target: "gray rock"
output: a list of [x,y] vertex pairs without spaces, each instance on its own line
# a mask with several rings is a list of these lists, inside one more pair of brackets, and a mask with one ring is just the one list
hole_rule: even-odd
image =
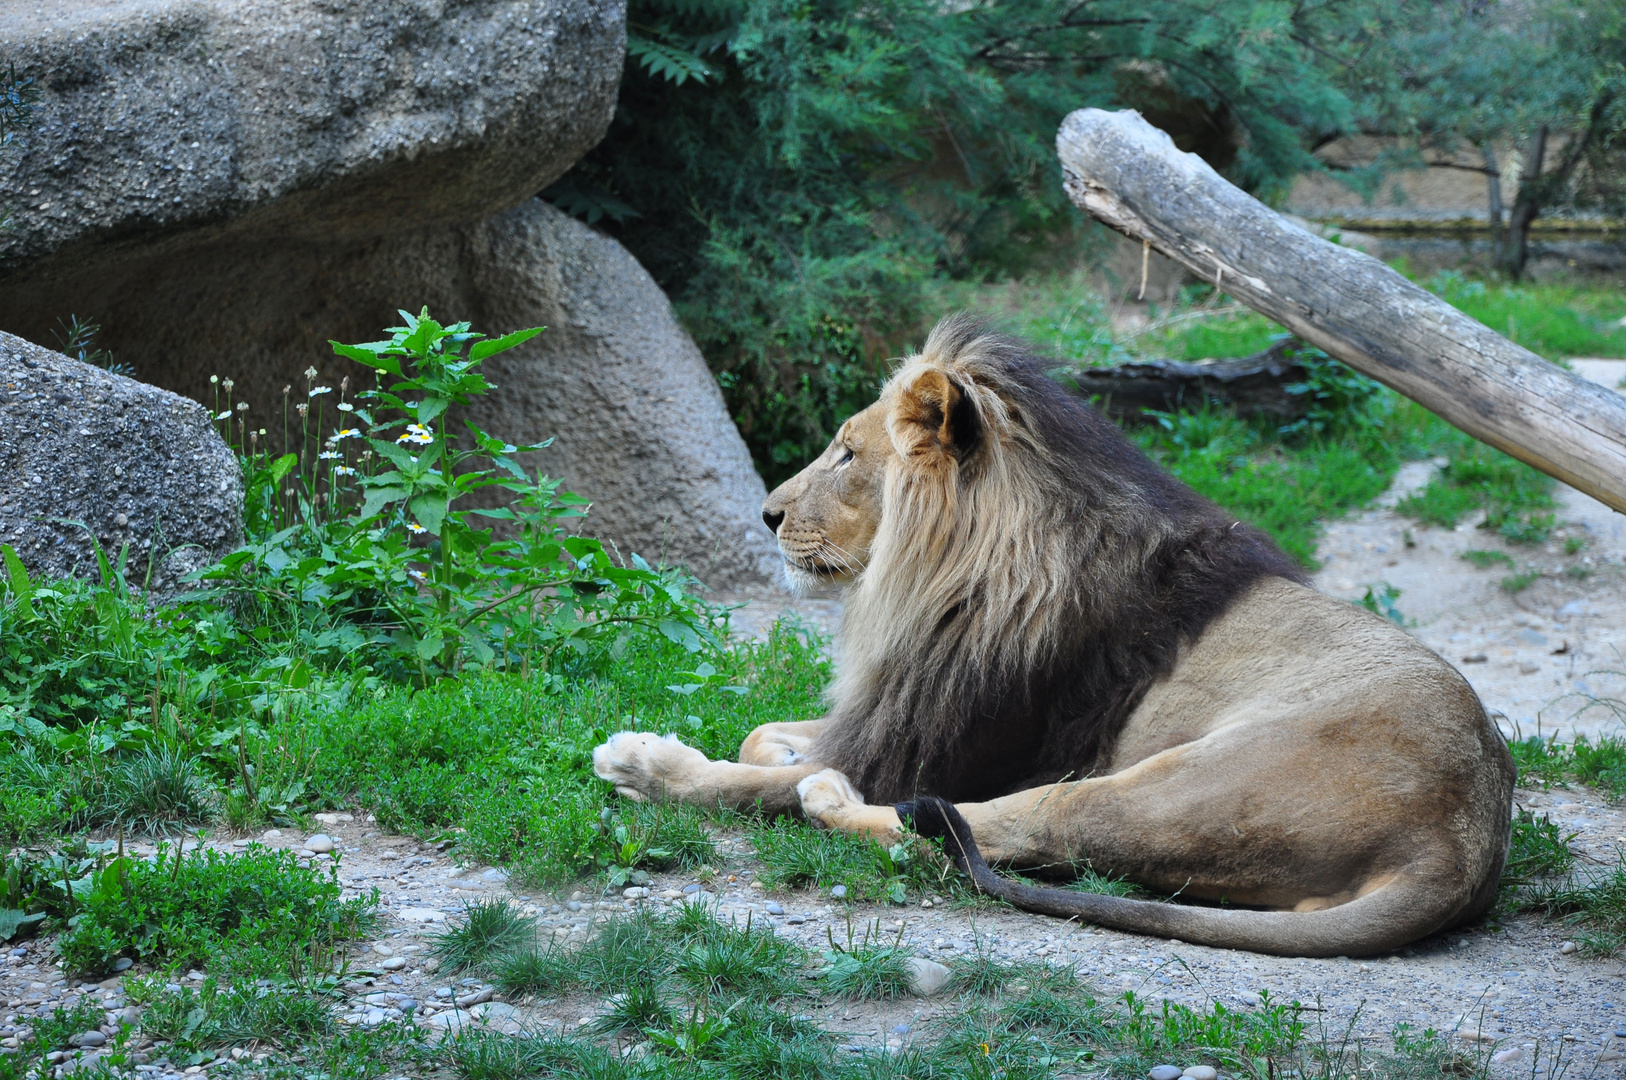
[[98,1047],[105,1045],[107,1039],[105,1034],[99,1030],[89,1030],[76,1036],[76,1041],[79,1046]]
[[396,956],[385,959],[381,964],[381,968],[386,971],[398,971],[405,968],[407,964],[407,960],[404,957]]
[[451,1032],[459,1030],[465,1025],[471,1022],[472,1018],[470,1013],[459,1009],[453,1009],[436,1014],[425,1021],[426,1025]]
[[248,422],[281,450],[286,386],[302,401],[311,365],[323,386],[370,385],[361,368],[331,355],[326,340],[375,341],[389,311],[426,304],[443,319],[467,318],[488,333],[546,324],[550,331],[486,365],[496,390],[462,417],[512,441],[558,440],[530,462],[595,502],[584,529],[655,562],[683,563],[720,588],[776,579],[780,561],[759,516],[764,491],[707,367],[656,284],[621,245],[532,197],[602,137],[613,110],[624,57],[625,3],[588,0],[474,0],[444,9],[397,0],[280,3],[275,0],[158,0],[140,5],[54,5],[0,16],[0,64],[43,75],[39,122],[0,157],[0,191],[30,193],[11,208],[17,227],[0,236],[0,328],[45,342],[58,316],[78,312],[103,324],[99,343],[146,380],[212,404],[210,375],[232,378]]
[[327,853],[332,851],[335,846],[333,839],[325,834],[317,834],[310,837],[304,844],[304,848],[313,853]]
[[1218,1072],[1214,1067],[1205,1065],[1194,1065],[1186,1068],[1182,1074],[1187,1080],[1217,1080]]
[[909,988],[910,993],[922,997],[931,997],[942,991],[947,984],[951,975],[950,969],[946,966],[931,960],[917,957],[910,957],[904,961],[908,970]]
[[122,957],[114,962],[112,969],[114,972],[121,973],[130,969],[133,965],[133,960],[128,957]]
[[388,1018],[384,1009],[374,1008],[369,1010],[363,1017],[361,1022],[364,1026],[375,1027],[384,1023]]
[[1149,1080],[1178,1080],[1182,1075],[1182,1070],[1178,1067],[1171,1065],[1164,1064],[1153,1067],[1148,1073]]
[[470,994],[456,997],[456,1005],[461,1008],[477,1005],[490,1001],[493,996],[493,992],[490,987]]
[[830,897],[837,899],[844,899],[847,895],[847,887],[844,885],[835,885],[830,890]]
[[765,911],[771,915],[779,916],[784,914],[784,910],[781,904],[775,901],[770,901],[765,904]]
[[129,543],[128,572],[133,585],[142,583],[152,562],[154,589],[172,589],[183,575],[241,542],[243,485],[235,457],[213,428],[206,409],[191,400],[50,351],[0,331],[0,543],[11,544],[31,571],[51,576],[98,574],[93,542],[85,530],[53,519],[83,521],[111,560]]
[[468,1010],[474,1018],[488,1023],[513,1018],[517,1012],[513,1006],[500,1002],[487,1002],[473,1006]]

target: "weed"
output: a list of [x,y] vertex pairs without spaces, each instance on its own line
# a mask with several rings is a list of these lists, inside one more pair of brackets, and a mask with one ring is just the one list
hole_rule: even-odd
[[98,817],[116,822],[134,833],[165,834],[174,826],[198,825],[208,820],[214,813],[214,799],[202,761],[170,745],[148,746],[107,770],[103,808]]
[[910,974],[907,962],[911,954],[901,944],[902,933],[890,944],[879,942],[879,922],[865,926],[862,938],[856,939],[849,920],[845,944],[838,943],[827,928],[830,948],[823,954],[827,966],[820,974],[828,991],[839,997],[868,1000],[898,998],[908,993]]
[[1539,879],[1566,875],[1573,869],[1576,856],[1570,844],[1579,834],[1562,832],[1547,814],[1536,815],[1533,811],[1520,807],[1513,818],[1510,850],[1503,874],[1503,885],[1526,885]]
[[[309,968],[309,950],[330,949],[367,931],[376,919],[377,894],[342,901],[336,866],[326,874],[299,866],[292,852],[252,847],[242,855],[226,855],[206,848],[185,856],[163,846],[153,862],[120,858],[105,866],[83,890],[75,888],[76,918],[57,946],[69,972],[101,973],[121,956],[174,965],[254,961],[262,967],[255,975],[303,974]],[[274,951],[260,947],[262,940],[280,944]]]
[[223,985],[211,976],[196,988],[184,985],[150,994],[142,1015],[142,1032],[148,1037],[166,1040],[186,1051],[251,1041],[280,1047],[294,1045],[329,1033],[333,1020],[324,1001],[292,987],[236,982]]
[[528,1080],[532,1077],[590,1077],[594,1075],[593,1064],[605,1062],[604,1054],[596,1047],[561,1037],[539,1033],[519,1037],[471,1026],[461,1030],[443,1046],[451,1066],[463,1080]]
[[1579,553],[1585,546],[1587,542],[1587,538],[1579,535],[1570,535],[1565,538],[1563,542],[1563,549],[1566,555],[1574,555]]
[[71,1007],[58,1006],[45,1016],[30,1021],[37,1049],[43,1051],[68,1049],[71,1038],[88,1030],[98,1029],[105,1021],[106,1016],[99,1004],[87,997]]
[[676,803],[647,804],[625,803],[614,809],[607,807],[600,813],[607,848],[600,856],[612,888],[624,885],[641,870],[693,869],[715,858],[715,845],[705,824],[704,814],[697,807]]
[[749,920],[744,928],[730,928],[714,922],[715,929],[702,940],[679,952],[674,969],[675,976],[694,993],[710,997],[748,994],[760,1000],[783,996],[797,989],[791,972],[799,960],[798,951],[793,944],[777,936],[769,926],[753,925]]
[[1566,577],[1576,581],[1585,580],[1591,576],[1593,572],[1591,568],[1583,565],[1571,565],[1565,569],[1564,573]]
[[1521,908],[1564,917],[1566,921],[1584,929],[1577,939],[1584,951],[1597,956],[1613,956],[1626,949],[1626,855],[1616,865],[1573,874],[1564,879],[1551,879],[1527,888],[1520,902]]
[[1470,513],[1483,507],[1485,515],[1479,527],[1494,530],[1511,542],[1530,545],[1543,543],[1555,525],[1552,513],[1554,481],[1521,462],[1455,431],[1442,436],[1447,448],[1448,465],[1421,491],[1402,499],[1397,505],[1398,512],[1438,526],[1450,529]]
[[1515,566],[1514,560],[1505,552],[1490,550],[1467,550],[1461,553],[1461,558],[1471,563],[1478,569],[1488,569],[1495,565],[1500,564],[1504,565],[1511,569]]
[[806,886],[825,890],[835,885],[845,885],[850,900],[905,902],[911,887],[918,891],[944,888],[944,864],[934,849],[911,837],[886,847],[867,837],[813,828],[801,822],[782,817],[773,822],[755,821],[750,826],[751,839],[762,868],[759,879],[771,890]]
[[1528,571],[1508,575],[1501,580],[1500,587],[1503,591],[1511,595],[1519,593],[1541,578],[1542,574],[1539,570],[1532,569]]
[[501,993],[509,996],[550,994],[562,991],[575,983],[574,959],[561,947],[551,941],[546,945],[521,948],[499,955],[487,965],[491,980]]
[[607,1009],[594,1023],[594,1029],[600,1032],[609,1033],[626,1030],[645,1031],[672,1027],[677,1021],[676,1013],[663,994],[657,977],[643,972],[625,984],[625,989],[610,996]]
[[439,959],[443,968],[450,972],[459,972],[473,968],[484,969],[500,957],[534,943],[536,934],[536,921],[504,898],[479,899],[466,906],[462,923],[433,938],[430,945],[431,955]]
[[1065,887],[1075,891],[1114,896],[1128,897],[1144,895],[1144,891],[1126,878],[1100,874],[1086,861],[1075,865],[1072,878]]
[[1613,799],[1626,794],[1626,740],[1613,736],[1603,736],[1594,741],[1583,735],[1568,745],[1558,743],[1555,738],[1529,737],[1511,742],[1509,746],[1519,773],[1521,783],[1527,786],[1538,785],[1545,787],[1564,784],[1571,780],[1601,789]]
[[1408,624],[1406,618],[1395,603],[1402,594],[1401,590],[1385,581],[1378,586],[1368,586],[1360,603],[1362,607],[1389,620],[1397,626],[1404,627]]

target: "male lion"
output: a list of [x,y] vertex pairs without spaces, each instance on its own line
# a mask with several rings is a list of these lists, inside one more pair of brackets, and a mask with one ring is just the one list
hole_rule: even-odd
[[[1018,345],[958,316],[944,321],[887,383],[878,402],[847,421],[822,457],[770,495],[764,507],[793,584],[848,583],[826,718],[758,727],[743,743],[738,763],[714,762],[669,736],[621,732],[594,751],[594,770],[626,797],[801,812],[825,826],[888,838],[907,827],[948,839],[979,885],[1022,906],[1130,931],[1283,955],[1325,956],[1381,953],[1481,914],[1492,901],[1507,852],[1514,771],[1509,753],[1472,689],[1447,663],[1387,621],[1317,592],[1262,532],[1240,523],[1157,467],[1099,414],[1062,391]],[[1222,906],[1162,903],[1023,886],[988,872],[977,849],[995,861],[1056,872],[1083,862],[1152,889]]]

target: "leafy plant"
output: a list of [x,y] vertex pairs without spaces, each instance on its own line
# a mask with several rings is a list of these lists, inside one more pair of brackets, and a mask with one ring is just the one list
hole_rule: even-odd
[[[320,610],[336,647],[374,646],[427,681],[471,662],[484,667],[544,663],[562,645],[584,651],[595,640],[614,645],[632,628],[657,632],[695,652],[717,644],[704,610],[684,592],[684,580],[673,572],[658,571],[634,553],[629,567],[615,564],[597,540],[565,534],[564,524],[582,515],[588,500],[560,490],[558,481],[528,474],[514,455],[543,447],[509,445],[464,420],[466,445],[450,437],[454,412],[491,388],[478,369],[481,362],[542,332],[536,327],[489,340],[463,323],[441,325],[424,311],[390,330],[389,340],[359,345],[333,344],[336,352],[375,370],[387,383],[357,395],[368,407],[338,402],[344,425],[326,439],[325,476],[308,478],[311,491],[325,481],[328,506],[359,502],[347,517],[296,523],[239,550],[196,577],[215,586],[213,596],[245,591],[267,601],[292,595]],[[507,492],[506,506],[469,508],[466,502],[481,492]],[[274,485],[288,470],[286,457],[268,466],[267,482]],[[475,523],[476,516],[507,524],[504,536]],[[371,448],[350,458],[349,446],[360,440]]]
[[831,930],[827,929],[829,948],[824,954],[826,965],[820,976],[829,992],[841,997],[868,1000],[898,998],[908,993],[910,974],[907,962],[911,954],[901,945],[902,929],[890,944],[879,941],[879,922],[866,925],[861,937],[856,938],[849,920],[845,943],[837,943]]
[[1360,606],[1393,622],[1396,626],[1405,627],[1407,623],[1406,618],[1395,603],[1402,594],[1401,590],[1391,584],[1385,582],[1375,586],[1369,585],[1366,589],[1363,597],[1360,602]]

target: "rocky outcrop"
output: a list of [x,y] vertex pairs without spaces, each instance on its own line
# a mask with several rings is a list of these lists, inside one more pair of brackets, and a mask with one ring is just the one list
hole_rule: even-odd
[[687,564],[721,586],[761,581],[771,556],[759,517],[762,488],[707,369],[655,286],[621,247],[529,200],[602,136],[613,110],[624,53],[625,5],[587,0],[151,0],[138,4],[0,8],[0,60],[40,79],[39,123],[0,157],[0,192],[24,192],[7,204],[16,228],[0,235],[0,328],[45,343],[57,319],[73,314],[101,323],[100,345],[144,380],[210,402],[210,375],[227,377],[274,449],[282,445],[285,386],[303,390],[311,366],[331,383],[360,371],[333,356],[327,341],[374,341],[402,307],[470,321],[489,334],[545,322],[550,332],[493,366],[489,431],[512,438],[559,437],[539,463],[596,502],[586,528],[648,558]]
[[215,430],[205,407],[186,398],[60,355],[0,331],[0,542],[14,547],[30,571],[52,577],[96,574],[95,542],[115,562],[126,545],[130,584],[166,591],[174,587],[182,575],[232,549],[241,541],[243,486],[236,457]]

